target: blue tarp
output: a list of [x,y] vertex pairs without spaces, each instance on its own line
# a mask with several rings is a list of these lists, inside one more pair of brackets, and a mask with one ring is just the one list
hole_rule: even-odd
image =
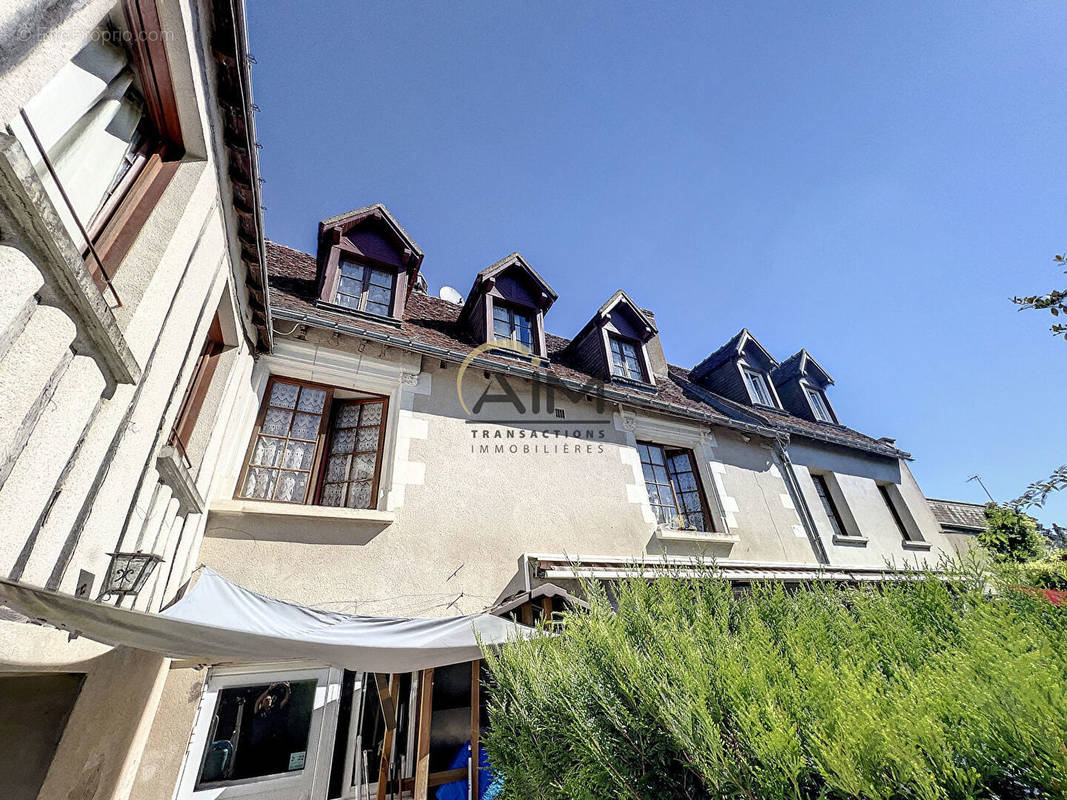
[[[478,800],[494,800],[499,795],[500,787],[499,782],[491,772],[487,753],[484,747],[479,746],[480,763]],[[437,790],[435,796],[437,800],[468,800],[468,781],[462,780],[442,785]],[[455,769],[467,766],[470,757],[471,745],[469,741],[457,752],[448,769]]]

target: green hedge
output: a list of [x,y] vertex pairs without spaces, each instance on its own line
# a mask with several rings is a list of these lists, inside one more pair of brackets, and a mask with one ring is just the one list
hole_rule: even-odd
[[670,578],[621,582],[612,601],[591,585],[591,612],[567,616],[561,635],[508,646],[487,658],[493,677],[486,743],[494,769],[503,777],[503,798],[557,800],[700,798],[1063,798],[1067,791],[1067,614],[1042,599],[1009,589],[990,600],[979,587],[950,590],[943,581],[931,579],[874,590],[759,588],[737,597],[726,582],[710,576],[701,580]]

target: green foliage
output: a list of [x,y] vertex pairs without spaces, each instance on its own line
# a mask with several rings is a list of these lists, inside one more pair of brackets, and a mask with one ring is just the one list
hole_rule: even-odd
[[1067,488],[1067,465],[1062,465],[1047,478],[1030,484],[1022,495],[1008,503],[1011,508],[1022,510],[1031,506],[1042,507],[1046,501],[1049,494]]
[[719,798],[834,800],[841,798],[921,800],[979,798],[1063,798],[1067,790],[1067,615],[1042,599],[1009,589],[990,599],[979,582],[952,588],[933,578],[872,589],[759,587],[736,597],[730,584],[711,573],[706,577],[623,581],[613,587],[613,603],[595,584],[587,587],[592,610],[565,616],[562,634],[507,646],[487,656],[493,677],[486,744],[508,800],[697,800]]
[[[1067,318],[1067,290],[1053,290],[1046,294],[1012,298],[1012,302],[1020,306],[1020,310],[1030,309],[1035,310],[1047,310],[1055,317],[1063,316]],[[1054,336],[1062,336],[1067,340],[1067,325],[1057,323],[1052,325],[1050,329]],[[1060,254],[1054,257],[1055,263],[1060,266],[1067,266],[1067,256]]]
[[1067,553],[1061,552],[1051,554],[1048,558],[1028,562],[1018,565],[1014,569],[1005,571],[1003,576],[1004,580],[1013,580],[1017,585],[1045,589],[1067,591],[1067,559],[1059,556],[1067,556]]
[[1044,543],[1035,520],[1021,511],[994,503],[987,503],[985,507],[986,529],[978,534],[978,542],[991,553],[995,560],[1007,562],[1024,562],[1040,557],[1044,551]]

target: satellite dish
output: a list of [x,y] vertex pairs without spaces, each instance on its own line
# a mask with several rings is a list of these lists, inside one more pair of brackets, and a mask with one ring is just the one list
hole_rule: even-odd
[[439,297],[448,302],[455,304],[463,304],[463,297],[457,290],[452,287],[446,285],[441,287],[439,291]]

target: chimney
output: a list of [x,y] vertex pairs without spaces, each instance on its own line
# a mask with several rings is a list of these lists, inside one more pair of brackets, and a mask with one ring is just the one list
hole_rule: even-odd
[[[667,376],[667,363],[658,331],[653,337],[646,342],[645,346],[653,375],[658,379],[665,379]],[[647,309],[642,309],[642,311],[654,325],[656,324],[654,312]]]

